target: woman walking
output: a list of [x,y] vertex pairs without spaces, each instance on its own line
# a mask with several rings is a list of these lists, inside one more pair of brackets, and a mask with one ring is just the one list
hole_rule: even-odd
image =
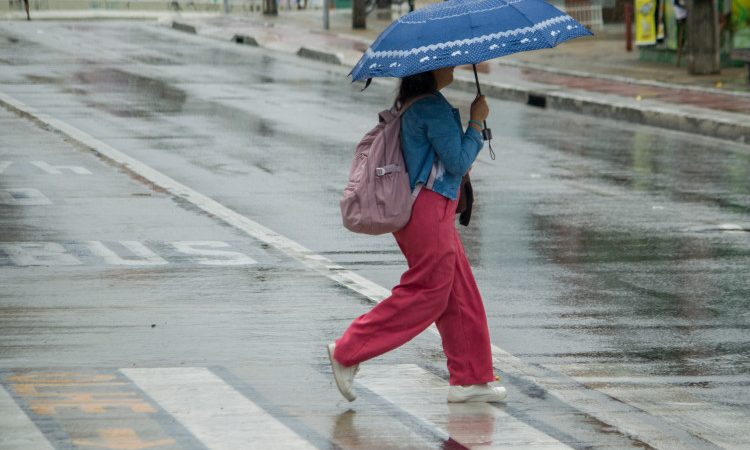
[[353,381],[360,363],[402,346],[435,322],[440,333],[450,375],[448,402],[501,402],[506,396],[505,388],[488,386],[494,379],[489,334],[483,303],[455,226],[455,216],[461,178],[467,173],[482,147],[481,124],[490,112],[483,96],[478,96],[471,105],[471,118],[464,132],[458,111],[438,92],[453,81],[453,67],[447,67],[402,78],[396,103],[400,108],[419,97],[401,117],[401,142],[412,190],[419,185],[423,186],[414,203],[410,220],[404,228],[393,234],[408,263],[408,268],[390,296],[367,313],[354,320],[339,340],[327,346],[337,387],[348,401],[354,401]]

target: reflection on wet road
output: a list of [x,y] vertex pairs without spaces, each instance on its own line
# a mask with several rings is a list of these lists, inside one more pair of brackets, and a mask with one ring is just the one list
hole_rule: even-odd
[[[472,172],[477,200],[471,226],[461,231],[486,302],[493,342],[526,361],[583,383],[698,435],[710,445],[739,448],[744,443],[732,427],[750,417],[750,312],[750,147],[721,141],[490,100],[490,125],[496,136],[497,161],[481,155]],[[337,204],[355,141],[371,127],[377,112],[393,97],[393,85],[375,84],[363,93],[344,78],[345,71],[264,54],[260,51],[203,41],[146,24],[116,23],[11,23],[0,25],[0,90],[43,112],[59,118],[210,197],[385,287],[394,285],[405,265],[390,237],[372,238],[347,234],[340,225]],[[60,229],[43,239],[35,234],[46,227],[27,223],[29,217],[0,202],[5,221],[17,224],[0,230],[0,242],[44,241],[91,267],[105,261],[99,242],[125,259],[138,259],[138,242],[166,263],[167,271],[193,271],[194,262],[173,243],[186,241],[223,242],[270,271],[264,250],[245,247],[232,232],[220,239],[209,235],[173,237],[167,232],[140,238],[171,221],[158,215],[157,226],[129,224],[130,235],[76,236],[77,221],[59,221]],[[4,174],[31,174],[35,167],[3,166],[6,156],[0,153],[0,191],[15,188]],[[367,306],[355,300],[345,314],[330,312],[337,322],[325,329],[330,335]],[[347,424],[333,433],[342,447],[358,448]],[[465,113],[471,97],[450,91],[447,96]],[[434,432],[414,438],[419,449],[436,445]],[[323,342],[327,337],[307,323],[305,339]],[[61,191],[39,189],[54,204],[64,204]],[[221,276],[228,286],[254,267]],[[229,348],[210,364],[232,365]],[[567,440],[549,429],[537,439]],[[0,265],[11,265],[12,251],[0,256]],[[299,285],[294,294],[301,299],[310,287]],[[103,364],[123,364],[108,356],[99,358]],[[346,414],[338,418],[343,424],[359,422]],[[7,194],[15,202],[32,192]],[[701,405],[703,417],[683,404]],[[440,356],[425,357],[440,367]],[[273,290],[276,301],[283,299],[283,292]],[[376,442],[370,429],[364,441]],[[247,375],[263,385],[263,376]],[[410,358],[394,362],[415,364]]]

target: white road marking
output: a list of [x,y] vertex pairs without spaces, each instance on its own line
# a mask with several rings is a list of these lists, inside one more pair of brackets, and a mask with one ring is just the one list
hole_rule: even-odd
[[72,255],[60,244],[51,242],[5,242],[0,244],[0,252],[4,253],[9,257],[12,264],[19,266],[68,266],[81,265],[82,263]]
[[317,448],[205,368],[194,368],[165,368],[119,369],[123,373],[207,447],[213,450],[227,449],[232,450],[247,448],[270,449],[298,449],[311,450]]
[[121,245],[133,253],[139,259],[123,258],[99,241],[88,241],[85,244],[92,253],[102,258],[107,264],[114,265],[139,266],[165,265],[169,263],[138,241],[118,241]]
[[[147,266],[160,266],[171,264],[140,241],[117,241],[122,247],[130,252],[131,256],[122,256],[112,249],[112,245],[99,241],[86,241],[82,242],[67,242],[63,244],[51,242],[0,242],[0,265],[33,266],[68,266],[85,264],[74,256],[88,253],[99,258],[107,265],[140,267]],[[211,266],[244,266],[257,264],[256,260],[240,252],[213,249],[232,247],[229,243],[218,241],[176,241],[162,244],[161,246],[170,245],[177,251],[191,258],[186,258],[170,254],[176,260],[171,262],[179,264],[192,263]],[[97,264],[87,257],[86,264]],[[8,262],[4,262],[2,257],[6,257]]]
[[328,259],[315,253],[292,240],[238,213],[208,197],[193,190],[160,172],[117,150],[107,144],[76,128],[49,115],[42,113],[3,93],[0,93],[0,102],[31,117],[40,122],[65,134],[84,145],[88,146],[95,153],[130,172],[137,175],[172,194],[185,200],[254,238],[277,249],[346,287],[375,301],[379,301],[390,295],[390,291],[377,284],[334,263]]
[[371,364],[362,366],[357,378],[358,383],[413,415],[425,419],[460,444],[470,448],[495,449],[505,448],[552,449],[570,449],[571,447],[508,414],[500,408],[483,403],[465,404],[447,404],[446,399],[448,387],[446,381],[416,365],[411,364],[395,365],[382,365]]
[[[391,294],[389,290],[345,268],[260,224],[193,190],[160,172],[121,152],[88,134],[62,121],[41,112],[1,92],[0,103],[68,136],[86,146],[99,156],[113,163],[203,210],[261,242],[273,247],[341,285],[378,303]],[[588,389],[561,374],[550,375],[549,371],[526,363],[493,344],[493,364],[506,372],[543,387],[547,393],[612,426],[626,434],[658,448],[704,448],[707,442],[693,436],[681,429],[674,429],[665,421],[616,401],[599,392]],[[438,333],[433,325],[430,332]]]
[[[708,383],[735,384],[739,383],[746,384],[748,380],[746,375],[700,375],[690,376],[670,375],[666,376],[650,375],[634,375],[630,376],[624,375],[611,376],[597,375],[570,375],[578,381],[587,384],[604,384],[641,385],[648,389],[648,385],[661,386],[680,384],[691,384],[696,385],[700,383]],[[574,365],[555,365],[554,368],[571,374],[580,373],[588,366],[579,363]],[[600,365],[593,370],[599,369],[598,372],[601,373]]]
[[16,450],[20,449],[31,450],[52,450],[53,447],[24,412],[18,406],[14,400],[4,387],[0,386],[0,450]]
[[223,250],[215,250],[199,247],[222,248],[230,247],[230,244],[219,241],[178,241],[171,244],[178,251],[185,254],[195,256],[209,256],[213,258],[198,258],[194,260],[199,264],[217,266],[253,265],[258,263],[254,259],[241,253]]
[[[622,401],[635,406],[651,414],[664,418],[677,426],[684,428],[712,443],[725,449],[750,449],[750,436],[745,431],[750,420],[750,415],[740,404],[728,405],[707,402],[699,396],[701,388],[691,387],[705,383],[716,383],[721,384],[746,382],[746,377],[736,375],[720,376],[646,376],[634,374],[622,373],[617,376],[573,376],[576,380]],[[580,363],[556,368],[566,369],[571,373],[601,373],[602,367],[597,364],[589,366]]]
[[0,161],[0,174],[1,174],[9,167],[14,163],[11,161]]
[[53,166],[43,161],[31,161],[30,163],[35,166],[44,171],[45,173],[50,174],[58,175],[63,173],[63,171],[69,171],[75,174],[82,175],[91,175],[92,173],[87,169],[82,167],[76,166],[64,166],[66,165]]
[[49,205],[52,203],[49,198],[36,189],[30,188],[15,188],[11,189],[0,189],[0,205],[21,206],[28,206]]

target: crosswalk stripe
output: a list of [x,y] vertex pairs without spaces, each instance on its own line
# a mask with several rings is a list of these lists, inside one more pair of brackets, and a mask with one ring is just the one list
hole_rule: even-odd
[[304,450],[317,448],[226,383],[206,368],[194,367],[192,368],[156,368],[120,369],[124,374],[166,411],[171,415],[208,448],[233,450],[245,448]]
[[402,364],[400,365],[363,365],[357,379],[357,383],[413,415],[429,422],[463,446],[474,449],[526,448],[531,449],[570,449],[571,447],[508,414],[501,409],[485,403],[451,404],[446,403],[447,384],[444,380],[414,364]]
[[617,385],[613,383],[604,384],[596,388],[613,397],[642,409],[649,413],[663,418],[694,433],[704,439],[724,449],[750,449],[750,437],[746,432],[748,423],[750,423],[750,414],[738,407],[730,407],[723,405],[712,404],[692,394],[686,388],[667,385],[644,386],[640,385]]
[[52,450],[53,448],[49,442],[42,434],[36,426],[21,409],[4,387],[0,386],[0,430],[0,450],[16,450],[20,449],[33,450]]

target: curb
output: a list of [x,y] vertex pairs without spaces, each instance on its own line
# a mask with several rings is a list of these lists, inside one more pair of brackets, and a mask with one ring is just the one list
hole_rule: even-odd
[[[641,125],[652,126],[750,144],[750,120],[716,117],[719,112],[707,111],[683,112],[657,105],[637,105],[625,98],[621,102],[605,101],[579,94],[561,91],[555,88],[534,90],[490,82],[482,82],[483,93],[490,97],[524,103],[531,106],[563,111],[568,111],[580,114],[629,122]],[[476,85],[473,79],[456,77],[452,87],[459,90],[472,93],[476,92]]]
[[231,41],[240,44],[248,45],[256,47],[260,47],[257,41],[254,37],[246,35],[239,34],[235,34],[232,38]]
[[[120,11],[108,10],[78,10],[74,9],[66,10],[38,10],[30,9],[31,22],[55,21],[66,20],[85,21],[89,20],[93,21],[100,20],[158,20],[167,15],[167,12],[161,11],[125,10]],[[22,11],[8,10],[0,12],[0,21],[18,21],[27,22],[26,14]]]
[[185,32],[193,34],[197,34],[197,30],[195,26],[189,24],[183,23],[176,21],[172,21],[171,27],[176,30]]
[[[750,120],[743,116],[722,111],[704,110],[682,106],[683,111],[677,110],[678,106],[641,102],[624,98],[620,99],[602,99],[575,92],[565,91],[558,87],[534,89],[487,81],[482,84],[483,93],[489,97],[523,103],[533,106],[628,122],[641,125],[657,127],[727,140],[745,144],[750,143]],[[344,56],[338,53],[302,46],[294,53],[299,57],[339,66],[344,65]],[[452,88],[471,93],[476,92],[475,80],[456,75]],[[253,36],[235,34],[230,41],[238,43],[252,45],[262,48]],[[197,34],[196,26],[173,21],[171,28],[189,33]],[[622,82],[636,82],[640,81],[625,78],[612,80]],[[589,76],[603,78],[597,74],[586,74],[582,72],[576,76]],[[577,75],[568,71],[568,75]],[[660,82],[653,82],[653,86]]]
[[337,65],[343,65],[343,56],[338,53],[329,52],[308,47],[302,46],[296,53],[297,56],[304,58]]
[[589,72],[548,67],[533,63],[499,59],[498,63],[503,66],[533,70],[558,75],[585,78],[590,78],[640,86],[663,88],[721,95],[733,96],[743,98],[750,98],[750,92],[734,91],[710,87],[675,84],[670,84],[665,82],[653,80],[645,80],[615,75],[607,75]]

